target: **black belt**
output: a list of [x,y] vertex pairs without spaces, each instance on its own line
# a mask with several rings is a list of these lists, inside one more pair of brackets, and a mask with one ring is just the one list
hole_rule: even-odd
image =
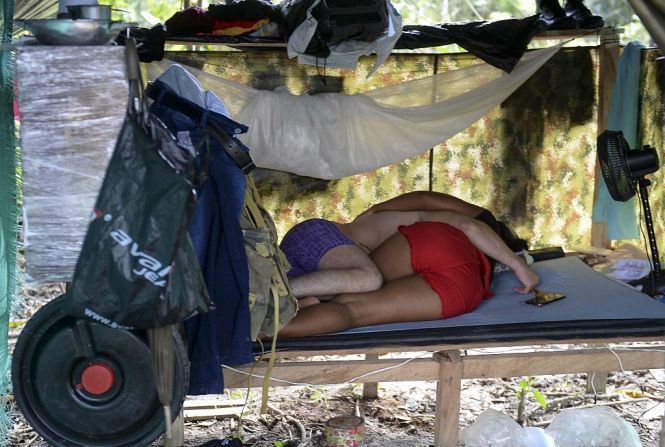
[[226,130],[218,121],[217,113],[202,108],[190,101],[161,86],[160,83],[148,83],[146,90],[147,96],[154,100],[159,100],[160,104],[182,113],[186,115],[196,122],[200,122],[207,112],[207,118],[205,127],[209,134],[219,142],[222,147],[238,166],[244,174],[248,174],[256,167],[245,146],[236,139],[230,136]]

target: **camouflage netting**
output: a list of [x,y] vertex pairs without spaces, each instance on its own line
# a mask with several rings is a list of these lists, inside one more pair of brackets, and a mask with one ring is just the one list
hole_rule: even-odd
[[[17,247],[17,151],[13,102],[13,51],[0,51],[0,219],[0,396],[0,443],[6,445],[10,423],[7,410],[10,383],[9,378],[8,331],[9,315],[12,300],[17,292],[17,264],[16,259]],[[13,11],[13,0],[5,0],[0,11],[0,32],[2,45],[11,42]]]
[[[598,55],[596,48],[570,48],[562,50],[500,106],[470,127],[429,152],[372,172],[330,181],[320,180],[277,172],[257,171],[255,177],[266,206],[272,210],[281,235],[296,221],[316,216],[333,219],[350,219],[371,204],[407,191],[427,189],[450,193],[493,210],[499,217],[512,223],[520,234],[528,239],[531,247],[590,245],[592,207],[596,150]],[[296,64],[280,52],[172,52],[167,58],[202,69],[217,76],[257,88],[270,89],[286,85],[292,93],[328,91],[356,93],[463,67],[477,61],[470,55],[393,54],[368,81],[365,77],[372,64],[372,58],[362,59],[358,70],[323,70]],[[663,99],[664,63],[655,63],[656,51],[645,51],[643,59],[641,124],[642,140],[656,146],[663,160],[664,103]],[[665,193],[661,171],[651,177],[654,181],[650,192],[658,241],[665,233],[662,216]]]

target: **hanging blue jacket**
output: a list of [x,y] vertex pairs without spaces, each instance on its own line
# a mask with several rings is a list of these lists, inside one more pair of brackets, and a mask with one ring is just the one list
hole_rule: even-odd
[[[207,178],[197,191],[198,199],[189,230],[209,293],[216,309],[207,313],[187,320],[185,326],[191,365],[188,394],[218,394],[223,392],[222,364],[237,365],[253,361],[250,336],[250,318],[248,300],[248,269],[239,217],[242,211],[245,191],[245,176],[236,163],[214,139],[210,139],[209,165]],[[230,135],[245,132],[247,128],[215,112],[204,113],[202,122],[194,122],[190,117],[165,106],[158,99],[151,107],[151,112],[163,120],[181,142],[188,142],[205,152],[202,144],[206,119],[215,119]],[[216,110],[225,110],[222,102],[217,98]],[[156,86],[162,89],[169,87],[156,81]]]

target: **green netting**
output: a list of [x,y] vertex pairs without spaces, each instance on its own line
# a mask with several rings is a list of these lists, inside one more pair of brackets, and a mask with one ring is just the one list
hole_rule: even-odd
[[[13,51],[0,51],[0,392],[3,398],[8,396],[10,384],[9,378],[8,331],[9,316],[12,299],[17,291],[17,213],[17,151],[13,104]],[[4,0],[0,15],[1,44],[7,44],[11,42],[14,0]],[[6,446],[10,427],[7,407],[9,399],[4,398],[0,402],[0,443]]]

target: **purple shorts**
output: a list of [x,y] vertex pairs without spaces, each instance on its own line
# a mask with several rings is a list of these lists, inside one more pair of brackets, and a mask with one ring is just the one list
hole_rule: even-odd
[[322,219],[310,219],[293,226],[284,237],[280,246],[291,266],[288,276],[295,277],[318,270],[321,258],[331,249],[341,245],[356,244],[342,233],[334,222]]

